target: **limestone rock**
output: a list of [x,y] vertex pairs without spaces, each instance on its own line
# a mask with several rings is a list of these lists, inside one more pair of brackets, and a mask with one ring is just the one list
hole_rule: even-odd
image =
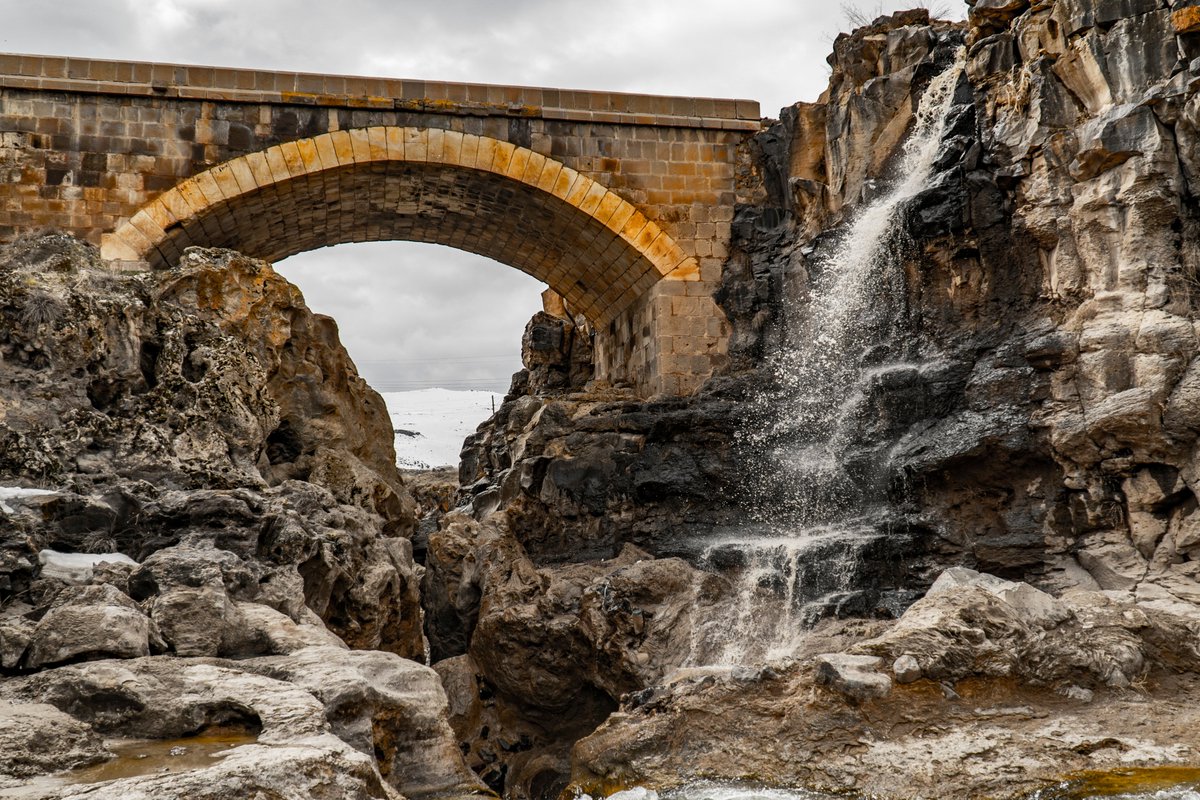
[[91,728],[50,705],[42,704],[20,704],[10,705],[0,703],[0,749],[6,754],[0,762],[0,786],[4,785],[4,778],[23,778],[86,765],[105,760],[110,756],[99,737]]
[[25,666],[32,668],[61,663],[80,658],[101,658],[113,656],[131,658],[149,655],[152,642],[159,644],[158,632],[152,622],[130,598],[110,585],[66,588],[60,593],[45,616],[38,622],[31,635],[24,661]]
[[920,665],[916,658],[911,655],[905,654],[896,659],[893,664],[892,669],[894,675],[897,682],[903,684],[911,683],[920,679],[923,675]]
[[[415,525],[413,506],[394,468],[389,421],[380,398],[357,377],[330,321],[308,312],[298,292],[264,263],[223,251],[192,251],[176,269],[147,273],[111,273],[100,263],[93,249],[66,236],[31,236],[0,249],[0,356],[6,364],[0,384],[0,475],[35,475],[56,488],[14,499],[0,543],[0,603],[19,596],[43,614],[64,580],[106,583],[134,597],[161,625],[176,653],[222,655],[221,639],[237,622],[236,603],[255,603],[276,609],[298,625],[311,625],[313,613],[353,646],[376,647],[420,658],[424,651],[418,596],[419,571],[405,538]],[[63,557],[39,564],[41,550],[79,554],[122,552],[141,564],[62,573]],[[19,311],[31,302],[51,306],[59,318],[51,327]],[[149,652],[123,646],[125,656]]]
[[294,800],[325,796],[401,800],[401,796],[382,782],[371,758],[360,753],[330,734],[295,739],[278,746],[244,745],[233,749],[206,768],[168,774],[126,778],[91,785],[71,786],[42,795],[48,800],[98,800],[115,797],[137,800],[159,800],[163,798],[194,798],[198,800],[234,800],[252,795]]
[[[446,697],[431,669],[388,654],[319,646],[301,649],[289,655],[228,662],[157,657],[124,661],[103,661],[59,668],[0,684],[0,697],[50,704],[13,708],[32,709],[63,723],[57,735],[65,742],[100,743],[92,732],[137,731],[140,736],[182,740],[213,725],[243,727],[257,742],[238,747],[206,769],[186,773],[130,778],[93,787],[69,787],[51,794],[56,797],[127,796],[235,797],[238,790],[264,790],[281,797],[305,797],[319,786],[340,796],[393,798],[439,796],[478,789],[477,780],[465,766],[446,720]],[[4,731],[10,737],[39,735],[36,720]],[[65,745],[47,754],[47,764],[60,762],[70,754]]]
[[33,635],[37,622],[27,614],[33,610],[26,606],[17,605],[6,609],[4,615],[0,616],[0,667],[7,669],[15,669],[19,667]]
[[222,656],[242,658],[258,655],[287,654],[311,647],[328,647],[347,649],[345,643],[325,627],[315,615],[312,620],[304,624],[299,624],[280,612],[268,606],[256,603],[239,602],[232,604],[231,614],[225,621],[220,650]]
[[880,636],[854,645],[849,652],[894,658],[914,657],[922,676],[938,680],[956,680],[973,675],[1020,678],[1041,684],[1086,678],[1124,687],[1141,676],[1146,667],[1146,644],[1136,632],[1138,626],[1126,624],[1123,620],[1090,621],[1087,617],[1077,620],[1078,609],[1028,586],[957,568],[944,572],[924,599],[913,604],[894,626]]
[[892,687],[892,682],[890,677],[877,671],[883,662],[880,657],[836,653],[819,655],[815,658],[816,682],[820,684],[826,684],[854,699],[863,700],[887,696]]
[[951,592],[959,587],[976,586],[985,590],[1002,600],[1028,622],[1050,630],[1071,618],[1071,612],[1054,597],[1025,583],[1004,580],[991,575],[960,567],[954,567],[942,572],[927,592],[926,597],[934,596],[943,592]]
[[[804,670],[794,666],[748,684],[712,675],[662,688],[647,706],[624,708],[590,736],[576,744],[571,790],[599,791],[606,781],[659,789],[720,775],[734,780],[752,775],[769,785],[828,786],[831,780],[859,795],[886,798],[917,797],[1027,796],[1044,787],[1061,786],[1061,770],[1128,769],[1122,758],[1186,762],[1197,745],[1193,726],[1200,715],[1191,697],[1160,695],[1154,699],[1155,724],[1146,726],[1147,700],[1134,692],[1096,690],[1092,702],[1069,701],[1042,690],[1023,690],[1006,681],[974,683],[981,693],[971,696],[961,684],[965,702],[952,702],[921,684],[895,686],[887,696],[864,703],[849,702],[838,693],[814,690]],[[1037,699],[1050,695],[1054,710],[1048,715]],[[1191,692],[1195,681],[1187,680],[1172,688]],[[1106,740],[1110,749],[1103,753],[1095,745]],[[672,745],[683,739],[688,747]]]
[[[16,372],[0,386],[8,421],[3,440],[3,472],[53,477],[79,470],[97,484],[121,476],[216,488],[253,487],[313,476],[343,501],[381,513],[396,534],[412,529],[411,501],[406,499],[396,472],[390,427],[382,401],[357,375],[338,339],[334,322],[309,312],[298,291],[265,264],[224,250],[192,250],[175,270],[123,275],[104,270],[93,251],[64,237],[32,237],[6,247],[0,258],[9,268],[0,273],[0,299],[18,309],[39,297],[52,297],[61,317],[52,330],[25,324],[19,314],[3,317],[4,358]],[[54,271],[41,267],[55,257],[67,267]],[[79,434],[62,438],[63,425]]]
[[447,721],[447,699],[436,674],[429,668],[384,652],[349,651],[318,646],[300,650],[286,657],[257,659],[247,663],[248,668],[302,687],[320,699],[334,734],[366,755],[374,755],[386,782],[407,797],[441,796],[457,792],[468,793],[480,788],[477,778],[466,767]]

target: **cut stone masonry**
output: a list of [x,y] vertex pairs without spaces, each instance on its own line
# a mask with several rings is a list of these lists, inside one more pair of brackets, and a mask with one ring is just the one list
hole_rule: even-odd
[[101,245],[103,255],[125,268],[170,266],[191,245],[230,247],[274,261],[302,251],[345,242],[400,239],[438,243],[486,255],[539,278],[587,317],[596,330],[597,378],[633,384],[644,394],[692,392],[726,357],[729,324],[712,298],[728,249],[742,141],[760,129],[758,104],[751,101],[668,97],[0,54],[0,242],[48,225]]

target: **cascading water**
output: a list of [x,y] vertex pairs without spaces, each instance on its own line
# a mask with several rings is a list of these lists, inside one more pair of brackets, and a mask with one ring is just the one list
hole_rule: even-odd
[[952,65],[932,80],[919,101],[912,130],[904,146],[894,186],[861,209],[829,251],[814,258],[808,301],[791,324],[793,342],[774,364],[778,389],[760,400],[757,418],[771,421],[746,434],[759,451],[767,453],[755,478],[751,505],[757,527],[717,538],[704,551],[701,558],[710,568],[736,575],[737,601],[694,635],[693,661],[711,663],[750,663],[794,653],[798,638],[814,619],[855,601],[855,585],[866,561],[887,561],[886,533],[870,519],[873,510],[884,505],[886,467],[878,453],[853,448],[874,388],[886,384],[892,375],[921,369],[900,359],[881,344],[893,338],[896,313],[886,302],[903,296],[903,291],[885,291],[901,279],[897,250],[904,204],[929,186],[965,58],[961,48]]

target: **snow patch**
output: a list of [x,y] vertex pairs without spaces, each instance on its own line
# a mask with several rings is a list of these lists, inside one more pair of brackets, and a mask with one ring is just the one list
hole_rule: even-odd
[[395,431],[395,444],[398,467],[405,469],[424,469],[457,465],[464,439],[493,414],[493,406],[498,409],[503,400],[503,394],[487,391],[432,388],[415,391],[382,393]]
[[0,486],[0,510],[7,514],[15,513],[14,509],[5,502],[6,500],[27,497],[54,495],[59,493],[58,491],[16,487],[12,487]]
[[102,554],[82,553],[65,553],[49,549],[39,551],[38,558],[42,566],[42,576],[56,578],[72,583],[85,583],[91,580],[94,567],[100,563],[128,564],[135,567],[139,563],[123,553],[106,553]]

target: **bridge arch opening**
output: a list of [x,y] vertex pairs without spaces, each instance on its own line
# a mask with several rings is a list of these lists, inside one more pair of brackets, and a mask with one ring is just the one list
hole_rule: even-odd
[[509,388],[514,373],[522,368],[520,340],[530,318],[543,307],[544,284],[529,275],[473,253],[437,245],[403,241],[349,243],[300,253],[276,263],[275,270],[301,289],[311,310],[335,318],[341,338],[363,378],[382,394],[433,389],[485,391],[503,396]]
[[541,308],[545,285],[525,273],[468,252],[443,246],[404,241],[348,243],[300,253],[275,264],[276,270],[303,291],[309,309],[335,318],[342,343],[349,353],[360,376],[382,395],[392,422],[397,465],[403,469],[425,469],[458,464],[464,440],[500,406],[512,383],[513,374],[522,368],[521,337],[531,316]]
[[664,230],[616,193],[559,161],[507,142],[443,129],[381,126],[337,131],[277,145],[227,161],[187,179],[151,201],[102,241],[102,251],[107,258],[171,266],[190,245],[223,246],[276,262],[301,251],[348,242],[404,240],[441,244],[473,252],[510,265],[544,282],[601,331],[663,280],[699,280],[697,265]]

